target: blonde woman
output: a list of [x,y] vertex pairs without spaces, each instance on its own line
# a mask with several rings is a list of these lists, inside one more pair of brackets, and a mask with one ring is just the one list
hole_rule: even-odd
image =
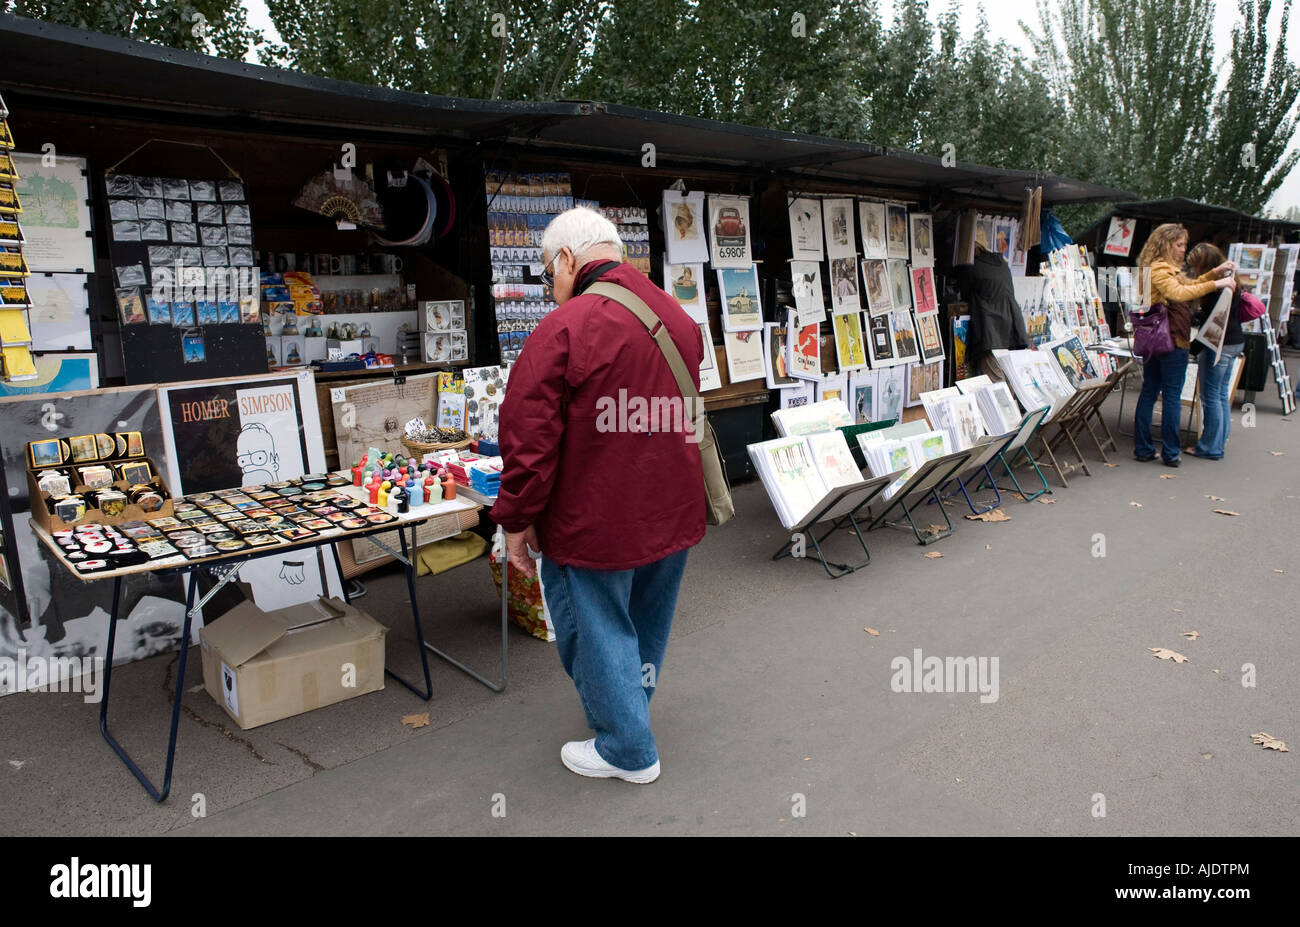
[[1180,224],[1170,223],[1158,226],[1151,233],[1138,258],[1139,283],[1146,305],[1165,305],[1174,349],[1169,353],[1145,359],[1143,384],[1135,412],[1134,455],[1138,461],[1152,461],[1156,455],[1151,436],[1152,415],[1157,396],[1163,394],[1161,459],[1166,466],[1180,466],[1179,426],[1181,417],[1180,399],[1189,357],[1191,317],[1196,301],[1218,289],[1235,287],[1234,264],[1224,262],[1193,280],[1182,272],[1188,237],[1188,231]]

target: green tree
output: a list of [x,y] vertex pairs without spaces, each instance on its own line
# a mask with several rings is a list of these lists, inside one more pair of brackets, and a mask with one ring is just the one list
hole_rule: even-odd
[[247,24],[247,12],[241,0],[187,0],[177,3],[160,0],[1,0],[5,12],[40,20],[233,59],[243,59],[250,49],[262,45],[263,36]]
[[1241,20],[1234,28],[1227,80],[1214,105],[1214,123],[1204,161],[1204,184],[1195,194],[1206,200],[1256,215],[1300,160],[1300,152],[1287,150],[1297,129],[1296,101],[1300,91],[1300,70],[1288,61],[1286,41],[1291,3],[1287,0],[1282,4],[1280,37],[1271,50],[1267,30],[1271,0],[1237,0]]

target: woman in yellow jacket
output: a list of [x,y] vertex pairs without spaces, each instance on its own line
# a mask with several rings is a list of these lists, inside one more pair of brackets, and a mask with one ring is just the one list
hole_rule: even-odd
[[1188,231],[1181,224],[1161,224],[1152,231],[1138,258],[1139,282],[1145,295],[1144,305],[1166,305],[1174,351],[1145,360],[1143,384],[1135,412],[1134,455],[1138,461],[1152,461],[1156,455],[1151,436],[1152,415],[1157,396],[1163,393],[1161,459],[1166,466],[1180,466],[1179,426],[1181,417],[1181,395],[1189,357],[1191,314],[1200,298],[1222,288],[1235,288],[1235,266],[1227,261],[1193,280],[1182,272],[1188,237]]

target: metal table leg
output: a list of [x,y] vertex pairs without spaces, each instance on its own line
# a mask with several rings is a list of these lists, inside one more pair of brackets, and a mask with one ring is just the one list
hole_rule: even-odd
[[[499,683],[494,683],[443,651],[426,642],[422,642],[425,648],[493,691],[499,693],[504,691],[508,683],[508,573],[510,565],[508,555],[503,555],[502,563],[501,604],[501,678]],[[497,525],[497,535],[501,541],[501,550],[505,552],[504,529]],[[412,603],[414,608],[414,590],[412,585]]]
[[195,568],[185,570],[188,579],[185,614],[180,644],[179,664],[176,675],[164,776],[161,789],[157,788],[145,775],[130,755],[109,732],[107,716],[122,581],[121,577],[115,578],[103,686],[103,696],[100,709],[100,728],[103,738],[156,802],[163,802],[169,794],[174,761],[179,719],[190,640],[196,583]]

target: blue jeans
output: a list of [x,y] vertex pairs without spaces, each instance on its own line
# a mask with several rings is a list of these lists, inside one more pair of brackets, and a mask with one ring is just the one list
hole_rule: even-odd
[[654,765],[658,757],[647,710],[662,665],[688,551],[683,550],[653,563],[632,570],[606,571],[563,566],[544,556],[541,562],[541,576],[563,667],[573,680],[585,710],[588,726],[596,732],[595,749],[606,762],[623,770],[641,770]]
[[1201,400],[1203,412],[1203,426],[1201,436],[1194,450],[1198,456],[1217,458],[1223,456],[1230,427],[1231,410],[1230,375],[1234,361],[1243,351],[1244,345],[1224,345],[1216,364],[1212,350],[1205,349],[1198,355]]
[[1163,394],[1162,417],[1162,458],[1167,461],[1175,461],[1180,457],[1179,428],[1181,417],[1181,393],[1185,378],[1189,354],[1188,350],[1177,348],[1171,352],[1155,358],[1145,364],[1143,383],[1136,407],[1134,440],[1135,456],[1142,458],[1154,457],[1155,451],[1151,436],[1152,418],[1157,395]]

